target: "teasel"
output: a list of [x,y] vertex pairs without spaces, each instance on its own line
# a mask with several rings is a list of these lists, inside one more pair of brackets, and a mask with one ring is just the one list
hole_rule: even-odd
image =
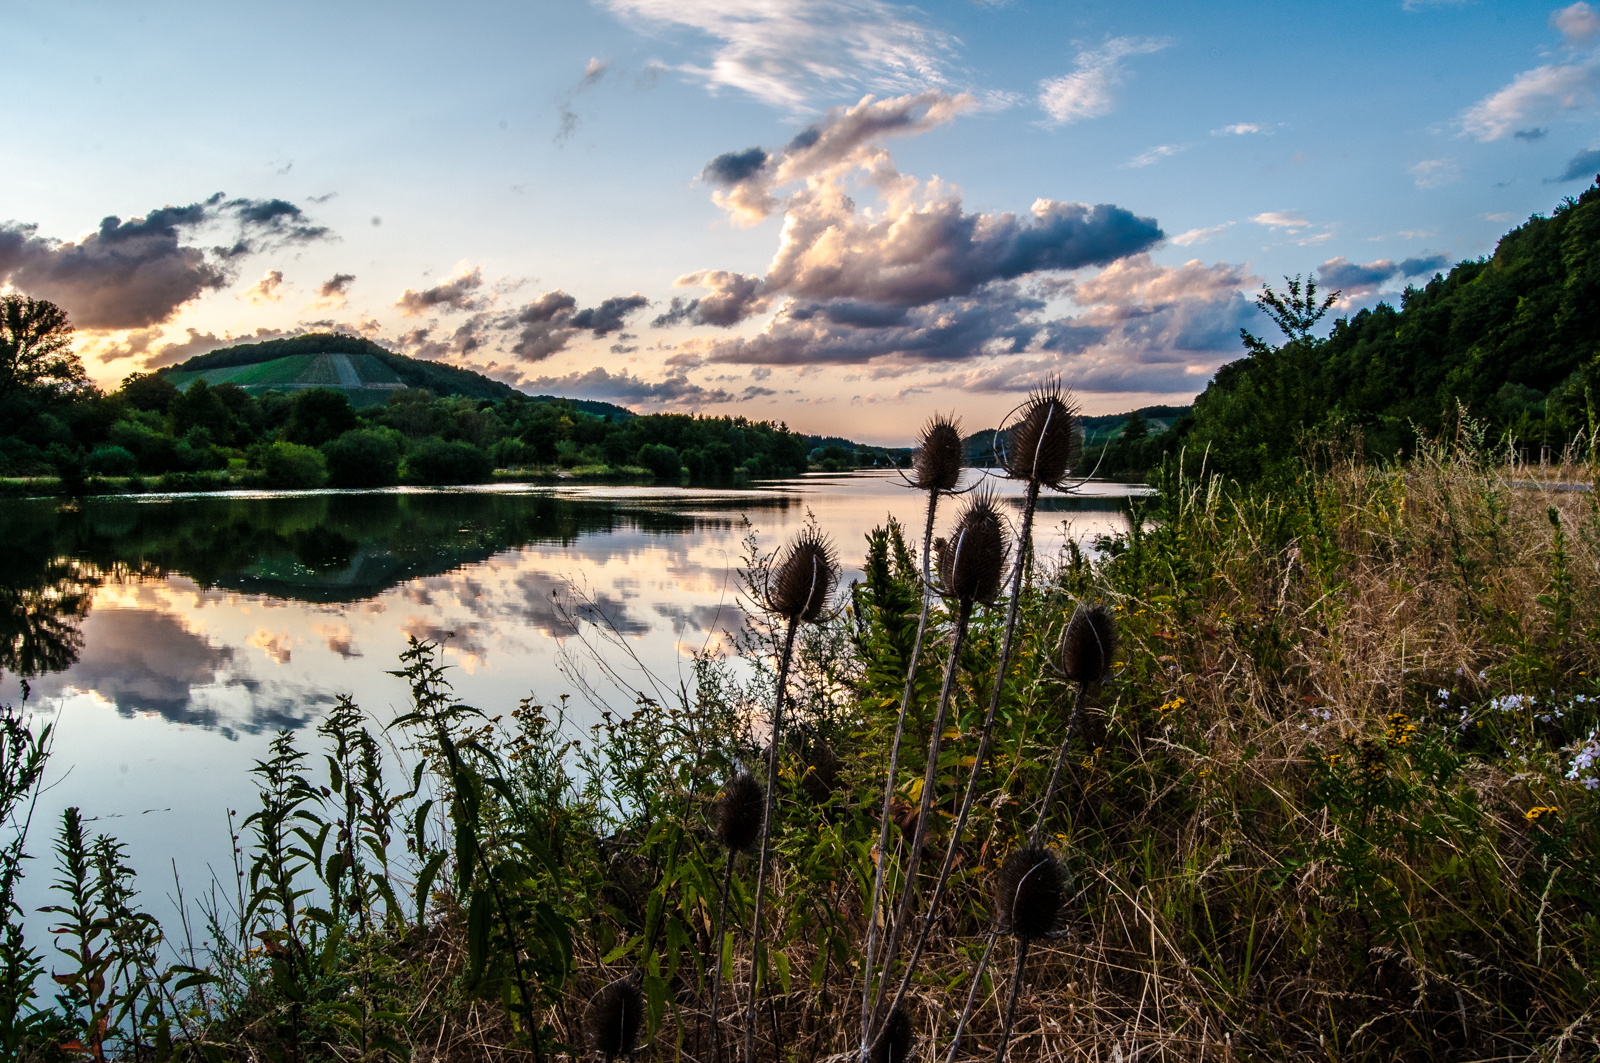
[[725,866],[712,941],[714,971],[709,1014],[711,1041],[710,1059],[716,1063],[720,1053],[720,1032],[718,1020],[722,987],[722,964],[726,909],[735,859],[739,853],[748,851],[760,837],[765,800],[761,784],[749,772],[740,772],[725,786],[717,804],[714,831],[717,840],[725,850]]
[[867,1063],[902,1063],[910,1057],[914,1041],[914,1030],[909,1016],[903,1007],[895,1009],[887,1018],[882,1035],[873,1046]]
[[[1075,685],[1073,707],[1029,841],[1031,847],[1041,847],[1045,827],[1081,714],[1086,689],[1109,678],[1114,662],[1117,640],[1115,621],[1102,604],[1087,608],[1080,603],[1064,627],[1054,657],[1048,664],[1056,674]],[[954,1033],[947,1063],[953,1063],[968,1021],[974,1008],[977,987],[981,984],[999,932],[998,927],[991,935],[973,976],[969,995]]]
[[643,1026],[645,1001],[638,982],[638,975],[633,974],[608,984],[592,997],[585,1012],[584,1025],[590,1048],[610,1063],[620,1056],[631,1056],[636,1047]]
[[808,526],[794,540],[769,574],[764,592],[767,608],[786,622],[776,681],[771,736],[768,748],[768,774],[763,803],[756,889],[752,911],[753,970],[745,1033],[745,1060],[754,1061],[756,1024],[759,1001],[758,977],[760,969],[761,923],[771,843],[771,824],[782,745],[782,718],[796,633],[802,622],[819,623],[826,618],[828,604],[839,578],[839,566],[831,543],[816,529]]
[[996,879],[995,903],[997,923],[1015,939],[1014,971],[1004,1015],[1000,1041],[994,1063],[1004,1063],[1031,942],[1045,937],[1054,929],[1065,900],[1060,864],[1049,850],[1033,842],[1025,847],[1012,852],[1002,864]]
[[[956,602],[956,621],[930,738],[916,829],[908,855],[901,902],[885,941],[882,961],[884,977],[872,1008],[881,1003],[899,941],[909,923],[914,895],[913,886],[926,839],[938,771],[938,761],[953,688],[974,605],[992,603],[1001,589],[1009,548],[1005,523],[990,492],[982,492],[970,498],[948,540],[941,540],[938,551],[939,591]],[[880,1044],[889,1032],[886,1024],[876,1037],[869,1036],[863,1052]],[[897,999],[889,1014],[894,1014],[901,1002]]]
[[937,506],[941,495],[954,492],[959,485],[964,461],[964,446],[957,418],[935,413],[923,426],[912,460],[911,475],[905,479],[909,486],[927,492],[926,518],[922,545],[923,581],[920,612],[893,735],[884,786],[878,844],[878,857],[870,906],[863,969],[861,1054],[866,1056],[871,1029],[871,1010],[879,917],[889,856],[889,834],[906,716],[913,697],[929,617],[932,587],[933,536]]
[[903,1001],[937,916],[938,904],[946,888],[977,791],[981,773],[993,740],[994,726],[1014,646],[1017,617],[1031,544],[1032,523],[1041,489],[1069,490],[1068,478],[1082,453],[1080,414],[1054,378],[1032,392],[1006,430],[1002,466],[1008,477],[1025,482],[1025,499],[1005,623],[992,692],[966,788],[949,839],[941,869],[923,915],[916,941],[889,1009]]

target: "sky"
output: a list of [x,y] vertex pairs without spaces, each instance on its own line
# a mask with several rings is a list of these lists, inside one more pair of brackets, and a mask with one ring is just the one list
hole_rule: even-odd
[[531,393],[609,400],[637,410],[745,416],[877,444],[904,445],[932,411],[955,412],[971,430],[994,425],[1038,384],[1057,376],[1091,415],[1192,400],[1218,366],[1242,356],[1239,329],[1273,335],[1253,301],[1262,284],[1312,276],[1347,315],[1493,249],[1505,230],[1585,189],[1600,169],[1600,12],[1586,4],[1393,1],[1329,4],[826,0],[600,0],[510,4],[0,3],[8,43],[0,77],[9,133],[0,178],[0,285],[67,308],[87,372],[101,387],[220,346],[317,330],[350,331],[406,354],[474,368]]

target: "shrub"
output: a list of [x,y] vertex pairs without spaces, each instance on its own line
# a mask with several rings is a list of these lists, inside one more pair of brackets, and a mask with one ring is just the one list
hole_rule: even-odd
[[284,440],[311,446],[319,446],[359,426],[359,421],[347,396],[342,392],[326,388],[310,388],[294,395],[289,401],[289,414],[283,430]]
[[657,480],[676,482],[681,477],[682,468],[678,452],[673,447],[657,444],[647,444],[639,449],[635,458],[636,464],[648,469]]
[[262,456],[266,485],[275,488],[313,488],[322,486],[327,481],[327,469],[325,459],[319,451],[311,447],[292,443],[278,442],[269,447]]
[[407,479],[418,483],[439,485],[485,482],[492,476],[493,464],[488,452],[463,442],[447,442],[432,438],[417,446],[407,459]]
[[327,463],[329,479],[333,486],[351,488],[389,486],[399,481],[400,447],[394,435],[387,431],[374,429],[358,429],[345,433],[321,448]]
[[137,460],[133,453],[123,447],[109,444],[95,449],[88,458],[87,467],[92,474],[107,476],[128,476],[135,472],[137,465]]

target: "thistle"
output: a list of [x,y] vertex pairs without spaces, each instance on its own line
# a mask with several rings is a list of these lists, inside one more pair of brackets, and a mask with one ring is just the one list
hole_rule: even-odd
[[1008,477],[1026,482],[1026,493],[1005,624],[992,692],[966,787],[947,846],[942,868],[926,906],[915,944],[890,1007],[891,1011],[905,996],[933,926],[977,792],[982,769],[992,745],[994,727],[1013,650],[1017,617],[1031,544],[1032,522],[1042,487],[1065,491],[1068,477],[1081,454],[1081,426],[1078,412],[1056,380],[1052,380],[1035,390],[1019,409],[1006,434],[1002,465]]
[[897,716],[884,786],[878,845],[879,857],[875,871],[863,967],[862,1027],[861,1056],[866,1058],[871,1030],[871,1008],[878,924],[888,860],[889,834],[905,719],[913,696],[928,621],[932,583],[933,532],[939,495],[954,491],[960,482],[964,448],[957,419],[936,414],[925,423],[913,457],[909,486],[928,492],[922,555],[923,567],[923,592],[919,619]]
[[996,880],[995,907],[1000,926],[1006,929],[1016,941],[1013,977],[1007,1001],[1000,1042],[995,1058],[996,1063],[1004,1063],[1012,1028],[1030,943],[1046,936],[1054,929],[1064,902],[1064,892],[1060,865],[1051,852],[1035,843],[1013,852],[1003,862]]
[[911,1021],[904,1008],[896,1008],[885,1021],[883,1033],[873,1047],[869,1059],[869,1063],[904,1063],[911,1055],[914,1038],[914,1032]]
[[765,800],[761,784],[749,772],[741,772],[726,785],[717,805],[714,832],[718,841],[726,849],[725,866],[712,941],[714,970],[709,1019],[712,1042],[710,1058],[715,1063],[720,1053],[720,1033],[718,1019],[722,982],[722,958],[727,898],[730,891],[733,866],[738,853],[749,850],[761,836]]
[[[911,918],[912,888],[925,842],[937,777],[939,756],[954,682],[975,603],[992,603],[1000,590],[1009,550],[1004,520],[998,512],[993,495],[986,492],[971,497],[948,540],[941,540],[936,552],[940,592],[956,601],[956,622],[930,738],[915,834],[910,849],[900,906],[886,940],[883,956],[884,982],[880,984],[877,1003],[881,1001],[898,943]],[[888,1034],[887,1025],[868,1043],[875,1048]],[[899,1009],[899,998],[890,1009],[891,1016]]]
[[637,1045],[644,1019],[644,999],[636,978],[631,975],[607,985],[592,997],[584,1015],[584,1025],[590,1048],[610,1063],[619,1056],[631,1056]]
[[[769,573],[764,593],[767,609],[787,622],[776,681],[771,738],[768,747],[768,776],[764,796],[757,880],[752,917],[752,940],[756,951],[754,971],[759,972],[762,916],[771,842],[771,823],[782,741],[782,719],[795,638],[800,622],[818,623],[824,620],[830,598],[839,579],[839,566],[831,543],[815,528],[807,528],[799,534]],[[745,1060],[754,1060],[756,1024],[760,993],[753,973],[745,1034]]]

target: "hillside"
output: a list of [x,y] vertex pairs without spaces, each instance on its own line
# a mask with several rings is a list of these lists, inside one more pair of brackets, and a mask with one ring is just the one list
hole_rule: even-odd
[[[1190,407],[1155,405],[1141,408],[1133,412],[1082,417],[1085,447],[1091,449],[1102,446],[1112,439],[1134,412],[1142,417],[1150,433],[1156,434],[1164,432],[1190,413]],[[992,466],[998,463],[993,451],[997,429],[985,429],[964,438],[967,461],[975,465]]]
[[[229,381],[256,395],[272,390],[291,391],[314,387],[325,387],[344,392],[358,408],[385,404],[394,392],[408,388],[426,389],[439,396],[459,396],[500,401],[520,393],[510,386],[468,369],[407,357],[360,337],[331,333],[312,333],[294,337],[222,348],[158,371],[181,390],[202,377],[210,386]],[[609,403],[577,399],[566,401],[582,412],[622,419],[634,417],[633,411]],[[553,396],[537,396],[535,402],[554,401]]]

